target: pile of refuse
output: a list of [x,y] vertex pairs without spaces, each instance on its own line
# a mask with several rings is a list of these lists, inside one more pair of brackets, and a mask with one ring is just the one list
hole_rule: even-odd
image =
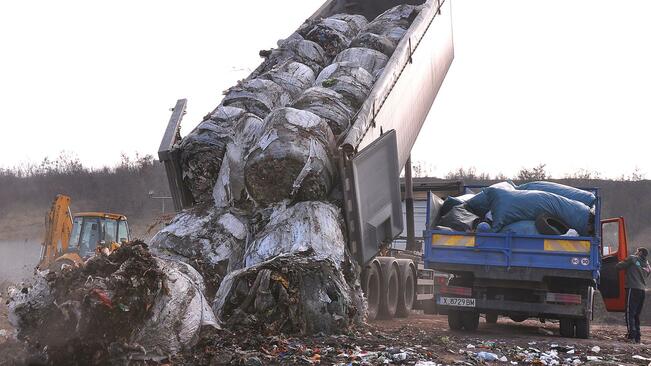
[[154,257],[143,242],[137,241],[123,245],[109,255],[100,254],[90,259],[81,267],[68,267],[59,272],[41,272],[33,285],[12,291],[9,306],[11,323],[18,331],[18,338],[26,341],[33,350],[32,354],[41,358],[41,362],[49,364],[95,364],[122,363],[132,359],[157,361],[192,345],[198,340],[201,330],[205,327],[217,328],[218,324],[205,297],[202,278],[192,267],[179,262],[170,262]]
[[194,207],[178,214],[172,222],[152,239],[152,251],[160,257],[183,262],[192,266],[204,276],[208,289],[207,296],[218,319],[227,327],[247,326],[263,330],[304,333],[337,332],[363,322],[366,310],[359,280],[360,268],[351,258],[347,248],[341,207],[342,197],[335,160],[336,139],[348,130],[354,117],[365,101],[396,47],[422,9],[423,6],[401,5],[388,10],[370,22],[363,15],[339,14],[321,19],[309,19],[290,37],[279,42],[277,49],[261,51],[264,62],[246,79],[224,92],[224,99],[177,147],[180,152],[183,178],[195,201]]
[[429,222],[432,229],[451,231],[510,233],[525,235],[590,236],[594,234],[594,217],[596,197],[592,192],[552,182],[540,181],[516,185],[511,182],[502,182],[483,189],[476,194],[471,192],[457,197],[448,197],[445,201],[432,194],[430,204],[431,208]]

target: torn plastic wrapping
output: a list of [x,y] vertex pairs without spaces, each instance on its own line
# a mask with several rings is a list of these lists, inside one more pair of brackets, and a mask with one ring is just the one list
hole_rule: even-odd
[[282,254],[311,251],[314,259],[319,260],[330,259],[338,269],[344,260],[344,253],[345,243],[342,228],[341,214],[339,209],[329,203],[314,202],[300,202],[290,207],[281,206],[275,209],[270,218],[269,222],[265,227],[247,247],[245,255],[245,264],[247,268]]
[[131,358],[144,359],[155,359],[177,353],[183,349],[194,345],[198,340],[201,331],[203,327],[219,328],[210,304],[203,294],[205,290],[202,277],[194,268],[182,262],[166,261],[158,259],[158,264],[166,276],[165,283],[168,291],[161,294],[152,308],[152,314],[131,338],[131,342],[139,345],[145,349],[146,353],[132,354]]
[[368,24],[364,30],[367,31],[378,34],[383,34],[383,31],[389,28],[398,27],[405,29],[409,28],[420,12],[423,8],[423,6],[418,6],[403,4],[405,5],[399,5],[388,10],[381,14]]
[[331,260],[315,260],[309,252],[292,255],[288,254],[277,256],[270,260],[229,274],[223,282],[213,304],[215,315],[228,326],[249,326],[258,327],[269,332],[277,332],[311,334],[321,332],[330,333],[343,331],[353,324],[357,324],[363,321],[365,310],[365,302],[354,271],[339,270]]
[[265,118],[272,110],[288,105],[291,101],[291,96],[281,86],[270,80],[258,78],[239,82],[236,86],[229,89],[224,92],[225,96],[221,105],[237,107],[254,114],[261,118]]
[[244,165],[243,163],[253,147],[264,131],[264,121],[252,114],[248,114],[242,118],[234,129],[234,136],[227,146],[217,181],[213,189],[213,198],[215,206],[219,208],[223,208],[231,206],[239,206],[247,202],[248,196],[245,185],[244,178]]
[[368,20],[365,16],[357,14],[348,14],[342,13],[340,14],[336,14],[329,17],[331,19],[341,20],[346,22],[351,29],[353,33],[358,33],[368,25]]
[[45,309],[52,304],[54,300],[47,282],[45,278],[46,272],[37,272],[34,278],[34,283],[29,286],[22,288],[10,288],[8,295],[9,300],[8,305],[8,319],[12,326],[18,330],[19,337],[22,331],[30,331],[33,324],[36,324],[41,321],[40,316]]
[[247,191],[257,203],[265,205],[288,199],[302,201],[321,200],[326,198],[332,187],[335,177],[335,168],[332,160],[333,156],[334,137],[327,123],[318,116],[310,112],[291,108],[281,108],[273,112],[265,121],[265,131],[247,158],[244,173]]
[[294,100],[300,96],[302,92],[313,84],[316,78],[316,75],[312,69],[306,65],[298,62],[291,61],[287,61],[276,66],[259,77],[271,80],[283,88],[291,97]]
[[337,55],[334,60],[335,63],[349,62],[354,65],[361,67],[367,71],[372,75],[383,69],[388,61],[388,57],[379,51],[368,48],[348,48]]
[[369,95],[374,83],[374,77],[367,71],[363,68],[355,64],[346,62],[331,64],[322,71],[317,78],[315,85],[333,90],[344,96],[347,103],[355,110],[359,109]]
[[279,47],[276,49],[261,51],[260,55],[266,59],[251,77],[255,77],[258,74],[262,74],[272,70],[275,66],[290,62],[296,62],[307,65],[317,75],[329,62],[329,58],[321,46],[314,42],[303,39],[299,34],[294,34],[293,37],[279,42]]
[[246,112],[239,108],[219,106],[209,118],[201,123],[181,141],[180,147],[181,155],[181,164],[184,182],[191,192],[196,202],[205,202],[210,200],[210,195],[218,174],[226,149],[228,141],[233,132],[233,124]]
[[360,47],[372,49],[381,52],[385,55],[389,57],[392,55],[395,50],[396,46],[396,42],[388,38],[388,37],[369,32],[363,32],[353,39],[351,43],[351,47]]
[[314,87],[307,90],[301,95],[299,99],[295,101],[292,107],[311,112],[324,119],[328,124],[334,135],[339,135],[347,129],[355,112],[353,108],[347,104],[343,96],[335,91],[326,88],[318,87]]
[[171,223],[154,236],[151,241],[151,251],[158,257],[180,261],[189,264],[202,274],[208,286],[207,297],[212,297],[224,276],[229,272],[243,267],[243,257],[248,231],[246,219],[226,211],[211,208],[206,209],[196,208],[178,213]]
[[448,212],[439,219],[438,225],[451,228],[456,231],[461,231],[466,232],[473,231],[481,221],[479,217],[467,210],[464,204],[456,205]]

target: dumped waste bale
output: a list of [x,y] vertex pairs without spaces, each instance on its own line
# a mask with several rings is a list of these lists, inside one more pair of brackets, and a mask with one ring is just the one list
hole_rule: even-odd
[[271,80],[257,78],[254,79],[242,81],[235,86],[224,92],[225,96],[222,102],[223,106],[231,106],[243,109],[246,111],[254,114],[261,118],[265,118],[273,109],[285,106],[291,102],[291,97],[282,87]]
[[277,256],[268,261],[229,274],[224,280],[212,308],[220,320],[230,327],[235,328],[244,326],[268,332],[300,333],[304,334],[341,332],[362,321],[364,312],[364,300],[360,290],[349,285],[342,271],[330,260],[316,260],[309,251],[297,254]]
[[245,255],[245,264],[248,268],[279,255],[310,251],[314,252],[312,257],[317,260],[331,259],[338,269],[344,260],[344,253],[345,243],[342,228],[341,214],[339,209],[328,203],[311,201],[313,202],[300,202],[290,207],[280,207],[274,210],[266,226],[247,247]]
[[181,164],[184,182],[191,192],[196,202],[205,202],[211,200],[212,190],[222,163],[229,137],[233,132],[233,125],[245,113],[244,109],[220,106],[213,112],[209,118],[201,123],[189,134],[183,139],[180,145],[181,157]]
[[202,275],[206,282],[207,288],[205,293],[208,298],[212,298],[219,287],[221,281],[227,273],[243,267],[243,258],[248,231],[246,220],[229,212],[211,208],[195,208],[184,211],[176,216],[169,225],[154,236],[151,241],[151,252],[160,257],[183,262],[192,266]]
[[200,275],[190,267],[181,263],[173,264],[154,258],[144,243],[137,241],[123,245],[109,255],[98,255],[92,258],[81,268],[68,268],[56,273],[50,272],[33,287],[21,292],[22,296],[13,299],[10,307],[13,325],[18,329],[18,337],[43,350],[44,361],[49,364],[98,364],[121,363],[132,357],[154,360],[190,346],[198,339],[198,333],[203,326],[217,327],[217,323],[204,297]]
[[330,19],[341,20],[346,22],[351,29],[353,33],[358,33],[368,25],[368,20],[365,16],[357,14],[351,14],[339,13],[341,14],[336,14],[329,17]]
[[247,158],[244,172],[247,191],[257,203],[264,205],[290,199],[301,201],[321,200],[326,198],[332,187],[335,176],[335,170],[332,159],[333,155],[334,137],[327,123],[318,116],[310,112],[291,108],[280,108],[269,115],[265,122],[265,132]]
[[294,103],[291,107],[311,112],[324,119],[328,124],[334,135],[338,135],[342,133],[349,127],[352,118],[355,112],[353,108],[347,103],[342,95],[333,90],[320,87],[314,87],[305,91]]
[[316,78],[315,72],[309,66],[298,62],[288,61],[278,65],[259,77],[268,79],[274,82],[280,86],[294,99],[298,98],[302,92],[313,84]]
[[313,21],[309,20],[301,26],[297,32],[306,39],[313,41],[322,46],[328,57],[332,58],[340,52],[348,47],[355,36],[361,30],[359,26],[361,24],[357,18],[347,17],[348,19],[341,17],[337,18],[331,17]]
[[348,62],[342,62],[340,63],[334,63],[325,68],[318,76],[315,85],[332,90],[344,96],[346,102],[353,110],[357,111],[365,101],[371,90],[375,81],[373,76],[366,70],[356,64]]
[[296,34],[294,38],[287,39],[279,42],[279,47],[275,49],[260,51],[260,56],[266,59],[258,70],[261,74],[268,72],[278,65],[288,62],[297,62],[305,65],[311,68],[316,75],[329,63],[329,59],[324,50],[318,43],[303,39],[300,35]]
[[364,32],[355,37],[351,43],[351,47],[357,47],[373,49],[378,51],[389,57],[394,53],[397,44],[392,40],[385,36],[384,36],[369,32]]
[[422,9],[422,6],[418,6],[403,4],[404,5],[399,5],[388,10],[381,14],[368,24],[364,30],[370,32],[378,34],[383,34],[389,29],[396,27],[408,29],[416,18]]
[[368,48],[348,48],[337,55],[334,61],[337,63],[348,62],[354,65],[361,67],[367,71],[372,75],[376,74],[380,70],[384,68],[388,61],[388,57],[379,51]]

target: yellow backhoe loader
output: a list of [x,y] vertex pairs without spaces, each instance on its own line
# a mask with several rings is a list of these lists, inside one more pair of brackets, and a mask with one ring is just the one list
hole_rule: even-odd
[[130,240],[130,233],[126,216],[122,215],[102,212],[85,212],[72,215],[70,209],[70,197],[63,195],[57,195],[46,217],[46,229],[41,251],[40,261],[38,266],[39,270],[59,270],[66,266],[82,265],[87,259],[100,252],[110,252],[118,248],[120,244]]

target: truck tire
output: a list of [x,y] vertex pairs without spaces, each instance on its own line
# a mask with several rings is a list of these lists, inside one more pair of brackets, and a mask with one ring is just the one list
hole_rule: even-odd
[[485,315],[486,323],[490,324],[494,324],[497,323],[498,319],[498,314],[496,313],[488,313]]
[[541,214],[536,218],[535,222],[535,226],[538,232],[544,235],[563,235],[569,230],[569,226],[564,223],[560,219],[547,214]]
[[560,336],[570,338],[574,337],[574,320],[570,318],[561,318],[559,322],[560,324]]
[[469,331],[476,331],[479,325],[479,317],[480,317],[479,313],[475,312],[469,312],[462,312],[461,315],[461,321],[463,325],[464,330]]
[[589,316],[584,318],[576,319],[574,322],[575,327],[576,327],[575,331],[575,335],[577,338],[588,339],[590,336],[590,320]]
[[377,257],[380,262],[381,277],[382,279],[380,293],[380,306],[378,314],[378,319],[392,319],[395,315],[397,310],[400,278],[399,275],[398,266],[394,258],[390,257]]
[[381,279],[379,265],[375,262],[371,262],[365,269],[362,276],[362,289],[365,295],[368,304],[367,309],[367,320],[371,321],[377,318],[380,306]]
[[396,317],[404,318],[408,317],[414,306],[416,295],[416,279],[415,270],[413,265],[413,261],[406,259],[398,259],[397,262],[400,272],[400,283],[398,295],[398,302],[397,306]]
[[450,330],[460,330],[463,328],[463,324],[461,319],[462,315],[460,311],[454,310],[449,310],[448,313],[448,323]]
[[523,322],[528,319],[528,316],[524,315],[510,315],[509,318],[515,322]]

